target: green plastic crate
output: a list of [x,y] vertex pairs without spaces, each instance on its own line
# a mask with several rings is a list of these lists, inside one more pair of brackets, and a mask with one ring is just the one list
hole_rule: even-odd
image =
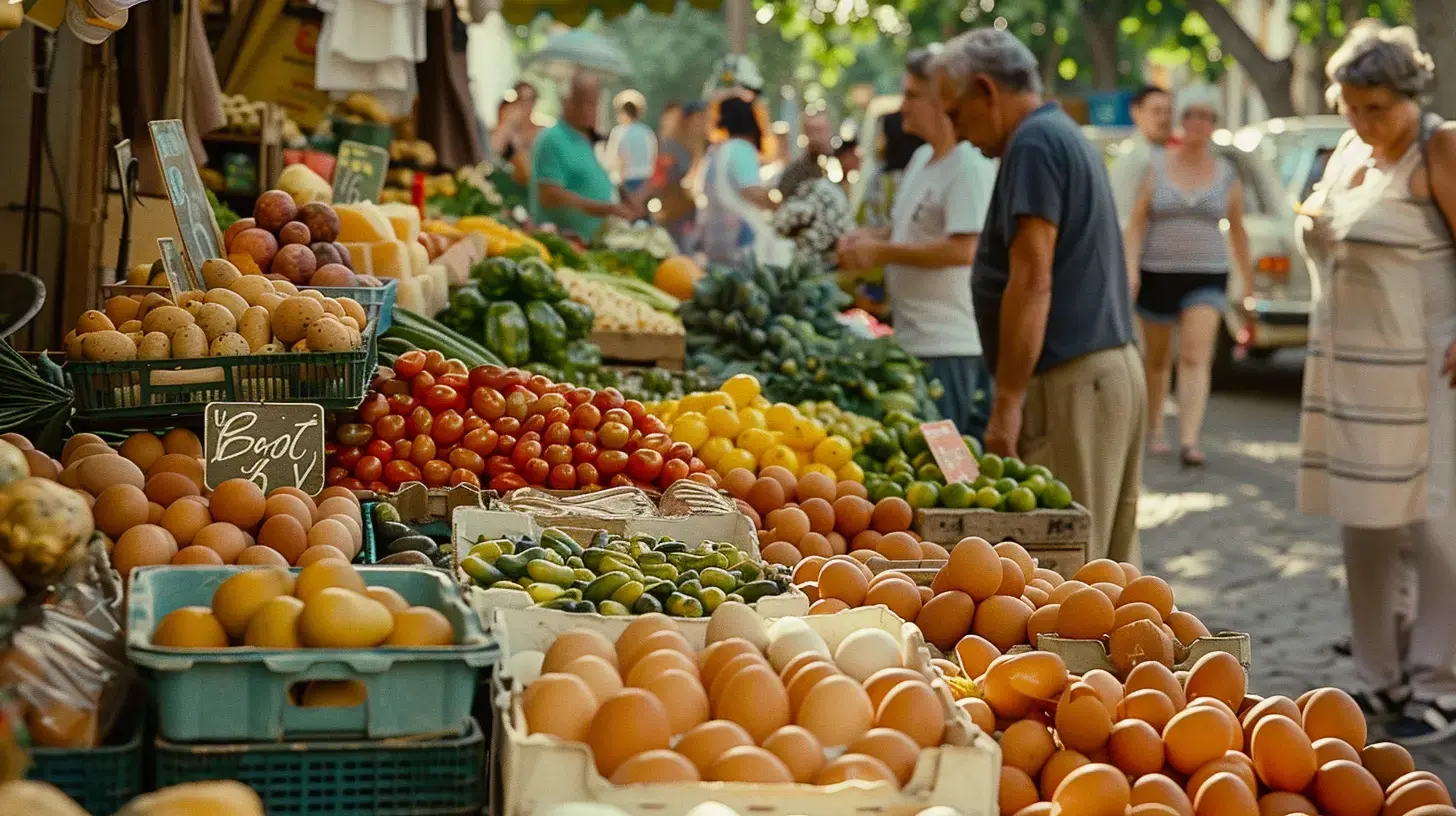
[[[158,713],[159,735],[176,742],[274,742],[286,739],[331,738],[389,738],[460,731],[469,715],[479,669],[499,662],[500,649],[486,634],[450,575],[440,570],[364,566],[358,570],[367,583],[397,590],[410,604],[434,607],[451,620],[461,646],[422,648],[328,649],[178,649],[153,646],[149,638],[164,615],[183,606],[208,605],[218,585],[247,567],[161,566],[139,568],[132,573],[127,608],[127,653],[132,662],[150,672]],[[316,680],[358,680],[367,688],[367,700],[356,707],[305,708],[292,704],[288,692],[295,684]]]
[[393,279],[383,279],[383,286],[375,287],[369,286],[349,287],[302,286],[298,288],[316,290],[329,297],[348,297],[358,302],[375,321],[376,327],[376,336],[385,334],[392,325],[394,308],[396,302],[398,282]]
[[123,723],[125,740],[118,744],[86,749],[35,748],[32,752],[33,763],[27,774],[27,778],[48,783],[58,788],[93,816],[110,816],[143,792],[141,716],[136,716]]
[[331,410],[355,408],[366,394],[377,363],[377,340],[372,321],[363,333],[363,348],[347,352],[258,354],[188,359],[139,360],[109,362],[68,361],[63,368],[74,395],[75,416],[80,419],[103,418],[108,420],[201,413],[210,401],[312,402]]
[[319,742],[276,745],[238,744],[210,745],[182,745],[158,739],[155,744],[156,783],[158,787],[205,780],[238,780],[259,793],[269,816],[289,814],[347,814],[351,816],[425,816],[433,814],[478,814],[485,805],[485,740],[480,728],[472,718],[463,737],[415,742]]

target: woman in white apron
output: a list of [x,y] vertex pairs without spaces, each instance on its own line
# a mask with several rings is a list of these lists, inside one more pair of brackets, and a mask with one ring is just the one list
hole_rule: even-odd
[[729,137],[711,149],[705,161],[704,180],[706,203],[699,220],[697,245],[712,263],[731,264],[753,256],[759,263],[786,264],[792,255],[792,244],[776,235],[771,225],[771,213],[777,204],[759,178],[759,150],[763,136],[750,101],[732,95],[720,102],[718,125]]
[[[1324,178],[1304,208],[1305,245],[1319,275],[1304,382],[1301,430],[1300,508],[1304,513],[1331,516],[1341,527],[1352,619],[1352,653],[1362,690],[1356,697],[1371,718],[1387,720],[1390,735],[1409,746],[1438,742],[1456,733],[1456,436],[1456,398],[1451,361],[1456,358],[1456,250],[1447,213],[1456,214],[1456,130],[1441,128],[1436,118],[1424,116],[1416,99],[1433,78],[1430,58],[1419,50],[1412,31],[1362,24],[1328,63],[1332,96],[1353,126],[1329,161]],[[1404,550],[1413,553],[1418,575],[1418,600],[1409,647],[1403,654],[1396,634]]]

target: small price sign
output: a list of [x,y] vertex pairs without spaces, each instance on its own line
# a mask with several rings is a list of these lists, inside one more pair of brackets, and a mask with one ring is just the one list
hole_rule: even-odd
[[339,146],[333,180],[333,203],[350,204],[365,200],[377,202],[383,189],[389,162],[389,152],[376,146],[345,140]]
[[181,238],[183,254],[188,265],[196,274],[196,280],[201,280],[201,267],[205,260],[223,258],[222,237],[181,121],[174,119],[149,122],[157,159],[164,177]]
[[941,470],[948,484],[960,481],[974,481],[979,475],[979,467],[952,420],[942,420],[921,425],[921,431],[937,465]]
[[158,238],[158,244],[164,271],[171,292],[172,302],[176,302],[180,294],[191,289],[200,289],[201,287],[191,285],[187,268],[175,241],[169,237]]
[[204,426],[205,482],[210,489],[229,479],[242,478],[254,482],[265,493],[278,487],[296,487],[312,496],[324,489],[325,440],[323,408],[317,404],[299,403],[248,403],[214,402],[207,405]]

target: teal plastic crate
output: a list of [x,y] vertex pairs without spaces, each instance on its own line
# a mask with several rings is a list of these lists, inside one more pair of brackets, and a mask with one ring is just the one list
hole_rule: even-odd
[[397,280],[384,278],[382,287],[344,287],[304,286],[299,288],[316,290],[328,297],[348,297],[358,302],[375,321],[377,335],[383,335],[391,326],[397,295]]
[[485,741],[481,729],[472,718],[463,736],[416,742],[317,742],[264,745],[253,744],[183,745],[158,739],[155,744],[156,787],[206,780],[238,780],[259,793],[269,816],[292,814],[347,814],[351,816],[429,816],[437,814],[479,814],[485,805]]
[[[367,584],[394,588],[412,605],[435,607],[451,621],[461,646],[421,648],[329,649],[179,649],[152,646],[150,637],[158,623],[167,613],[185,606],[209,605],[215,589],[226,579],[247,567],[162,566],[140,568],[133,572],[127,606],[128,658],[151,674],[161,737],[176,742],[274,742],[286,739],[331,738],[384,738],[459,732],[469,715],[479,669],[499,662],[500,648],[487,636],[449,574],[438,570],[363,566],[358,570]],[[367,700],[358,706],[305,708],[293,704],[288,693],[295,684],[317,680],[358,680],[366,686]]]
[[375,564],[377,560],[377,551],[373,520],[373,509],[377,502],[365,502],[361,504],[362,534],[363,542],[357,562],[367,565]]
[[116,744],[87,749],[34,748],[32,752],[33,763],[27,773],[27,778],[48,783],[59,789],[93,816],[110,816],[144,791],[142,767],[143,758],[141,716],[132,716],[118,726],[123,728],[122,741]]

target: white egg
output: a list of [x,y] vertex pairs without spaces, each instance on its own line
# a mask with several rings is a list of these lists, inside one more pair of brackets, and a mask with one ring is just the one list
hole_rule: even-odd
[[841,642],[834,654],[835,663],[845,674],[862,683],[876,672],[886,668],[902,667],[901,648],[893,635],[881,629],[873,628],[853,632]]
[[806,652],[814,652],[832,660],[832,654],[822,637],[797,618],[782,618],[770,628],[767,655],[771,664],[776,672],[782,672],[783,668],[795,657]]
[[763,619],[751,608],[744,604],[732,601],[721,603],[709,619],[704,643],[709,644],[736,637],[749,641],[761,651],[767,648],[769,640]]

